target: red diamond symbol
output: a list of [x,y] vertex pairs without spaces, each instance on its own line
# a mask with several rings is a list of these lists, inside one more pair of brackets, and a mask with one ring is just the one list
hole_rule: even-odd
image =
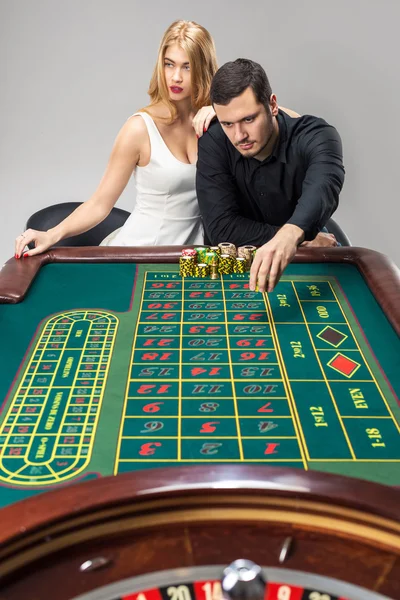
[[347,377],[351,377],[358,369],[361,365],[358,363],[342,354],[338,353],[332,360],[328,362],[328,366],[329,366]]

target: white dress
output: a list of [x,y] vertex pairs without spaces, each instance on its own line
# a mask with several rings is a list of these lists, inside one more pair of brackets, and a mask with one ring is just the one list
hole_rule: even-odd
[[100,245],[114,246],[192,245],[202,244],[204,237],[202,221],[198,205],[195,185],[196,165],[183,163],[174,156],[168,148],[153,120],[147,113],[139,112],[132,116],[140,115],[144,119],[150,140],[151,150],[150,162],[144,167],[136,166],[134,175],[137,193],[135,208],[123,226],[105,238]]

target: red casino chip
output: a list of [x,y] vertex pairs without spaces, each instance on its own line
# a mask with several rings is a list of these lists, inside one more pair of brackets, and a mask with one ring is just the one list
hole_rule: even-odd
[[196,257],[197,255],[196,251],[193,249],[183,249],[182,252],[182,256]]

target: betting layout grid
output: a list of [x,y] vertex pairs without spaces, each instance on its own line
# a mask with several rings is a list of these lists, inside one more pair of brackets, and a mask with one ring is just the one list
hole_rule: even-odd
[[[276,294],[264,297],[249,291],[245,275],[232,275],[216,281],[187,280],[192,287],[179,289],[179,278],[176,273],[152,273],[158,281],[148,282],[144,292],[153,294],[146,307],[144,295],[133,349],[138,352],[142,337],[152,335],[143,350],[164,347],[163,356],[133,354],[145,365],[136,375],[138,380],[169,378],[151,401],[151,387],[144,390],[145,402],[136,416],[146,418],[136,438],[149,445],[139,449],[143,454],[123,456],[116,469],[123,470],[133,462],[152,462],[155,448],[161,461],[178,460],[178,449],[167,458],[158,450],[177,438],[180,426],[181,442],[186,435],[186,452],[193,450],[187,461],[224,460],[244,460],[279,461],[283,464],[306,466],[306,461],[318,460],[323,450],[334,449],[334,458],[323,456],[325,460],[352,460],[337,452],[346,446],[325,442],[326,412],[332,432],[332,415],[335,410],[350,452],[355,451],[351,427],[363,435],[355,460],[398,461],[398,429],[384,395],[355,338],[330,281],[282,281]],[[27,485],[55,483],[75,476],[89,464],[119,318],[104,311],[69,311],[49,318],[40,334],[0,431],[2,481]],[[178,372],[177,353],[188,360],[180,373],[198,382],[185,399],[183,386],[191,381],[179,383],[178,406],[172,407],[169,387]],[[120,451],[134,438],[125,424],[140,405],[131,402],[131,380],[127,389],[127,399]],[[330,371],[329,381],[313,380],[312,363],[303,359],[311,355],[310,342],[318,362],[325,355],[324,368]],[[307,384],[319,385],[319,406],[303,408],[301,389]],[[144,440],[161,429],[167,440],[157,447]],[[179,311],[171,312],[184,292],[190,294]],[[323,397],[321,383],[334,395],[321,406]],[[288,326],[297,339],[289,335],[290,345],[281,343]],[[296,455],[281,454],[289,445],[300,450]],[[229,397],[223,395],[226,383],[234,381]],[[193,432],[195,417],[202,419],[201,430]],[[167,294],[165,306],[159,306],[160,294]],[[308,319],[308,303],[314,307],[314,316]],[[240,376],[245,382],[236,394]],[[307,428],[308,409],[313,419]],[[205,362],[208,380],[203,382]],[[297,436],[277,435],[289,431]],[[163,391],[168,399],[159,401]],[[278,396],[283,387],[287,396]],[[193,402],[198,393],[200,405]],[[336,371],[340,379],[331,380]],[[304,379],[296,379],[300,370]]]
[[283,466],[307,466],[313,462],[399,461],[399,427],[378,381],[355,336],[334,288],[333,277],[293,277],[280,283],[274,294],[262,294],[249,291],[248,274],[224,275],[214,282],[208,279],[182,278],[176,273],[150,271],[146,273],[132,356],[130,379],[128,384],[114,472],[130,470],[141,463],[186,462],[278,462]]
[[29,487],[57,483],[75,476],[89,464],[118,328],[118,317],[106,311],[88,310],[75,310],[58,314],[48,319],[35,341],[33,351],[26,365],[6,415],[0,428],[0,481]]

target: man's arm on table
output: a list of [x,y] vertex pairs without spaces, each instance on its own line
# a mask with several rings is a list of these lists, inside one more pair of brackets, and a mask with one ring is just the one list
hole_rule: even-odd
[[274,236],[278,228],[264,223],[258,222],[240,215],[240,208],[237,198],[239,191],[229,167],[229,157],[225,148],[218,139],[214,139],[212,128],[207,134],[201,137],[199,141],[196,183],[198,201],[204,224],[211,246],[224,241],[233,243],[237,246],[248,244],[263,245]]
[[303,228],[305,241],[312,241],[325,225],[337,208],[339,201],[339,195],[344,182],[344,171],[341,139],[335,128],[327,124],[319,125],[319,129],[315,131],[311,130],[304,134],[304,139],[301,146],[306,172],[302,187],[302,192],[292,216],[287,223]]
[[302,187],[302,192],[293,215],[289,220],[277,233],[274,238],[257,251],[250,273],[250,289],[254,290],[258,281],[259,290],[263,292],[267,290],[271,293],[287,265],[294,257],[298,245],[303,241],[309,241],[314,239],[325,225],[338,206],[339,196],[344,180],[344,171],[342,157],[342,146],[339,134],[334,128],[327,125],[305,133],[302,146],[306,172]]

